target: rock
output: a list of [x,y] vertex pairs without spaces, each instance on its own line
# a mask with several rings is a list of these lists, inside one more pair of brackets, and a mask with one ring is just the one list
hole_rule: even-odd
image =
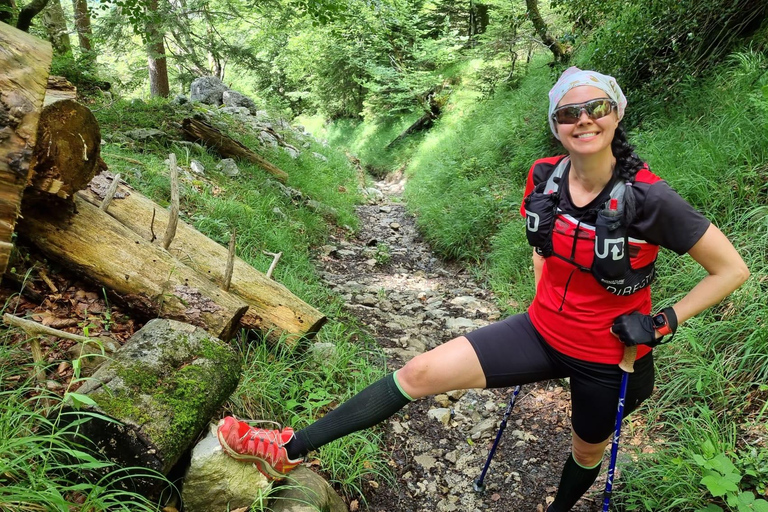
[[195,173],[199,175],[204,175],[205,173],[205,168],[203,164],[197,160],[193,159],[190,163],[190,169]]
[[375,188],[365,188],[362,193],[370,199],[377,201],[384,199],[384,195],[379,189]]
[[67,354],[71,360],[80,359],[81,376],[86,377],[91,375],[99,365],[108,360],[118,347],[117,343],[112,338],[104,336],[103,337],[99,336],[98,342],[76,343],[68,349]]
[[295,159],[299,157],[300,153],[298,149],[294,147],[289,145],[285,145],[283,148],[286,153],[292,158]]
[[315,342],[308,350],[309,354],[318,364],[330,364],[335,361],[337,353],[337,348],[335,344],[326,342]]
[[451,417],[451,410],[448,408],[437,408],[428,410],[428,417],[435,419],[445,425],[449,424]]
[[465,390],[454,390],[446,393],[448,397],[455,401],[459,400],[466,395],[467,391]]
[[472,329],[476,328],[476,324],[470,319],[464,318],[447,318],[446,321],[446,328],[449,330],[454,331]]
[[451,402],[447,394],[439,394],[434,396],[434,400],[443,407],[447,408],[451,406]]
[[183,105],[188,103],[189,99],[186,95],[182,94],[178,94],[174,96],[174,97],[171,101],[173,104],[178,105]]
[[349,512],[348,508],[344,502],[324,479],[306,467],[300,466],[290,473],[284,484],[278,487],[270,496],[269,509],[273,512],[315,512],[319,511],[330,512]]
[[234,117],[245,118],[250,115],[250,111],[245,107],[222,107],[219,112],[230,115]]
[[243,507],[249,507],[255,501],[266,495],[271,487],[270,483],[253,465],[235,461],[223,452],[215,433],[215,425],[211,425],[207,436],[195,446],[192,452],[190,464],[185,476],[182,496],[185,512],[223,512]]
[[464,309],[470,311],[477,311],[483,309],[483,304],[479,300],[474,297],[470,296],[460,296],[450,300],[450,304]]
[[414,457],[414,460],[419,464],[426,470],[428,471],[434,467],[435,467],[437,461],[434,457],[427,455],[419,455]]
[[240,171],[234,159],[230,158],[224,158],[216,165],[216,169],[222,172],[225,176],[233,177],[239,175]]
[[159,141],[167,137],[166,133],[160,130],[156,129],[145,129],[136,129],[124,132],[121,134],[133,140],[138,142]]
[[258,136],[258,137],[262,143],[267,146],[276,147],[279,145],[279,141],[271,132],[265,131],[261,131]]
[[253,114],[259,111],[254,101],[250,98],[238,92],[230,90],[225,90],[222,95],[222,103],[227,107],[238,107],[245,108],[249,114]]
[[192,81],[190,88],[190,100],[200,102],[205,104],[218,106],[222,104],[223,100],[223,93],[228,90],[222,81],[215,77],[199,77]]
[[486,418],[478,424],[473,427],[470,432],[471,439],[476,440],[480,439],[481,437],[492,432],[496,429],[496,418]]
[[312,154],[315,158],[324,162],[328,162],[328,158],[321,154],[316,152],[312,152]]

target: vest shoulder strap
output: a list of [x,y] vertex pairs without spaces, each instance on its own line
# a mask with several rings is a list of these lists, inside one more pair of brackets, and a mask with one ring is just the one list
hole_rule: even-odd
[[557,194],[559,191],[559,184],[560,180],[564,174],[570,162],[570,158],[566,156],[559,161],[554,170],[549,177],[545,189],[545,193],[550,194]]

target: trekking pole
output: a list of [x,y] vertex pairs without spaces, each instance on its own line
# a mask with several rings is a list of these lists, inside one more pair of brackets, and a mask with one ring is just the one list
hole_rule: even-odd
[[602,512],[608,512],[612,495],[612,489],[617,457],[619,444],[619,440],[624,410],[629,374],[634,372],[634,366],[637,350],[637,346],[632,346],[624,348],[624,355],[619,367],[623,370],[614,433],[612,443],[610,461],[604,494]]
[[513,394],[504,414],[494,442],[491,448],[483,469],[480,476],[474,481],[473,487],[476,492],[485,492],[485,487],[484,480],[490,465],[493,456],[496,450],[503,432],[506,427],[509,416],[514,405],[521,388],[518,384],[513,390]]

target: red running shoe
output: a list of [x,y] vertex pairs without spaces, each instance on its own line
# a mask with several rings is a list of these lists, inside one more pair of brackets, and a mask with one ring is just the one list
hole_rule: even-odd
[[219,442],[226,453],[235,460],[253,463],[260,472],[270,480],[281,480],[304,459],[290,460],[284,447],[294,436],[294,430],[290,427],[285,427],[282,431],[271,429],[264,429],[253,427],[247,422],[229,416],[224,418],[218,423],[217,435]]

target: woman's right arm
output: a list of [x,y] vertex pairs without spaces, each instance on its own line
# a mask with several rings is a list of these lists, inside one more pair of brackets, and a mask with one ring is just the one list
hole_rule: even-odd
[[532,256],[535,284],[535,288],[537,291],[538,286],[542,273],[545,258],[539,255],[534,247]]

